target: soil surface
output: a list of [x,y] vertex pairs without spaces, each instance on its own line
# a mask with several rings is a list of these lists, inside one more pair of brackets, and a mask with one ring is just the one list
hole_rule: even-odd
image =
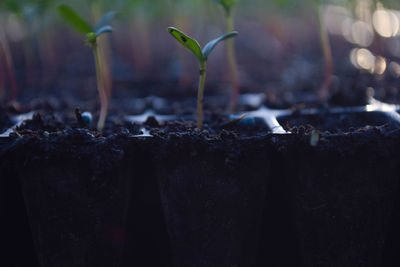
[[400,126],[399,122],[395,121],[386,114],[381,112],[361,112],[349,113],[331,114],[328,112],[325,114],[306,115],[296,114],[291,116],[278,118],[278,121],[284,126],[285,130],[289,131],[298,129],[300,127],[306,127],[310,129],[314,128],[315,129],[323,132],[327,131],[333,133],[341,133],[358,131],[362,131],[365,126],[384,126],[391,130],[398,129]]

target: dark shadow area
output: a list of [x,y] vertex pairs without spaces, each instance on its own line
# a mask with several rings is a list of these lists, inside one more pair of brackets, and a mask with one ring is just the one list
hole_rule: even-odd
[[400,185],[397,191],[396,203],[395,201],[394,206],[392,218],[389,224],[384,253],[383,256],[383,262],[382,267],[389,267],[400,266]]
[[13,172],[9,166],[4,166],[0,168],[2,170],[0,182],[1,194],[1,223],[1,232],[2,248],[5,258],[2,259],[2,266],[17,267],[26,266],[39,267],[39,265],[29,223],[25,204],[21,189],[20,182],[17,175]]
[[172,266],[172,259],[168,235],[162,208],[161,203],[158,184],[153,170],[154,168],[152,162],[146,161],[143,156],[141,164],[137,165],[143,167],[139,170],[134,170],[134,176],[132,177],[130,189],[130,199],[127,214],[127,227],[126,243],[122,258],[122,262],[121,266],[125,267],[134,266]]
[[302,260],[295,229],[295,221],[293,208],[289,205],[294,202],[289,199],[294,196],[293,189],[287,179],[287,175],[284,175],[284,166],[280,166],[278,162],[284,162],[275,158],[270,172],[263,215],[262,231],[261,233],[258,257],[258,261],[255,266],[260,267],[266,266],[289,267],[302,267]]

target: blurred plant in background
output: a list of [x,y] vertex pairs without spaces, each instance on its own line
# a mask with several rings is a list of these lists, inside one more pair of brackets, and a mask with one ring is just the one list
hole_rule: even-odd
[[101,132],[105,125],[109,105],[111,88],[107,88],[106,82],[111,82],[104,79],[104,75],[108,75],[110,74],[104,71],[104,65],[105,61],[102,57],[104,53],[102,55],[99,45],[100,36],[105,35],[103,34],[113,32],[113,28],[107,23],[115,16],[115,12],[109,12],[98,19],[96,25],[92,26],[82,17],[67,5],[60,5],[58,8],[60,15],[67,23],[79,33],[86,36],[85,44],[91,47],[93,51],[95,61],[97,84],[101,106],[97,129]]
[[[190,88],[195,66],[181,48],[165,36],[165,27],[172,24],[202,39],[206,39],[225,32],[225,21],[221,19],[221,11],[215,8],[213,1],[195,0],[118,0],[114,1],[98,0],[69,0],[68,4],[78,9],[79,13],[96,21],[105,10],[117,10],[118,16],[115,26],[118,30],[114,36],[101,39],[101,56],[104,60],[103,76],[108,95],[111,96],[112,80],[117,95],[129,95],[129,87],[142,86],[143,95],[153,94],[160,90],[186,90],[195,94],[195,88]],[[77,94],[84,95],[84,99],[92,99],[93,74],[76,36],[64,41],[60,39],[61,34],[74,36],[61,24],[54,8],[62,2],[58,0],[2,0],[0,4],[0,71],[0,97],[4,100],[15,100],[17,95],[32,97],[41,92],[55,92],[59,88],[65,89],[70,88]],[[254,0],[250,1],[237,1],[235,8],[236,28],[243,33],[235,42],[240,53],[236,54],[240,67],[236,76],[241,78],[242,92],[278,90],[286,84],[285,79],[293,80],[291,84],[298,84],[296,75],[311,75],[311,80],[324,81],[324,53],[313,49],[318,42],[318,22],[315,18],[315,0],[306,1],[294,0]],[[387,74],[394,78],[400,77],[400,2],[393,0],[321,0],[320,13],[320,23],[330,36],[334,61],[338,61],[344,47],[348,47],[346,61],[363,73],[368,73],[379,79]],[[208,77],[216,89],[208,91],[218,93],[229,87],[225,82],[223,68],[219,68]],[[308,59],[297,72],[289,71],[292,64],[297,64],[298,55]],[[212,60],[221,65],[225,56],[222,48],[216,50]],[[72,81],[72,74],[78,72],[83,77],[91,78]],[[333,73],[337,76],[346,65],[339,64]],[[313,67],[314,71],[308,71],[310,63]]]
[[[227,54],[232,83],[232,87],[231,98],[229,106],[229,109],[231,112],[234,111],[237,105],[239,93],[240,93],[239,88],[239,79],[236,58],[234,43],[234,39],[228,39],[227,42]],[[233,9],[237,2],[236,0],[214,0],[214,2],[219,3],[223,8],[225,12],[226,24],[226,32],[232,32],[234,29],[234,18]]]

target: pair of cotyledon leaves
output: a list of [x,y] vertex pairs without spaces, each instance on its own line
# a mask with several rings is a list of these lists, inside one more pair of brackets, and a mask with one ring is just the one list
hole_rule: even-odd
[[61,5],[57,8],[62,18],[69,24],[78,32],[84,35],[86,35],[91,42],[102,34],[105,33],[109,33],[113,31],[113,28],[106,24],[115,16],[116,12],[109,12],[104,15],[97,24],[93,27],[76,12],[70,7],[66,5]]
[[[173,27],[169,27],[168,30],[173,37],[175,38],[184,46],[189,50],[196,56],[200,63],[206,62],[210,53],[211,53],[218,43],[229,38],[236,36],[239,33],[235,31],[225,34],[218,38],[207,43],[205,47],[202,50],[198,42],[181,31]],[[237,0],[214,0],[214,2],[221,4],[226,11],[229,12],[235,4],[236,4]]]
[[213,40],[206,44],[206,45],[202,50],[198,42],[181,31],[173,27],[169,27],[168,29],[169,33],[196,56],[200,63],[203,63],[207,61],[209,55],[216,46],[216,45],[222,41],[235,36],[239,33],[235,31],[225,34],[218,38]]

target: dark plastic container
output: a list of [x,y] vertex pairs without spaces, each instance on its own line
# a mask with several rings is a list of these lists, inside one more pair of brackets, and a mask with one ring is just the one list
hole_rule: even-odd
[[[390,114],[383,112],[350,112],[331,114],[295,115],[278,118],[281,122],[288,121],[292,129],[296,129],[297,133],[284,136],[276,144],[287,166],[283,171],[291,185],[292,199],[291,208],[294,212],[295,225],[304,266],[381,266],[390,259],[384,259],[385,251],[392,248],[386,244],[390,233],[390,222],[394,217],[400,174],[400,142],[399,123]],[[312,125],[317,129],[323,131],[331,130],[332,127],[341,130],[338,132],[321,134],[313,144],[311,133],[304,133],[305,129],[299,131],[299,125]],[[356,131],[348,131],[353,124],[355,128],[366,125],[373,125]]]
[[80,130],[61,137],[19,139],[18,143],[10,154],[15,164],[15,181],[20,180],[37,254],[41,267],[66,266],[86,267],[171,266],[170,245],[162,211],[158,185],[150,155],[148,151],[152,144],[147,138],[132,138],[124,135],[103,139],[95,139]]
[[172,248],[172,253],[174,266],[254,266],[257,261],[258,245],[260,241],[261,226],[270,165],[270,149],[268,137],[249,140],[212,141],[188,136],[173,135],[166,139],[160,140],[159,154],[156,161],[157,175],[160,187],[161,198]]
[[85,267],[90,266],[118,266],[124,243],[125,229],[124,223],[127,206],[127,186],[131,171],[122,161],[123,153],[115,147],[109,146],[104,142],[95,142],[87,140],[54,142],[41,140],[25,142],[22,150],[26,153],[22,165],[17,170],[21,182],[39,260],[42,267],[63,266]]
[[37,256],[32,237],[31,229],[29,223],[24,200],[19,180],[13,167],[13,161],[9,158],[7,153],[3,153],[12,141],[7,138],[4,138],[0,140],[0,194],[1,198],[0,203],[0,228],[2,248],[2,262],[8,266],[14,267],[23,266],[27,266],[38,267],[39,265]]

